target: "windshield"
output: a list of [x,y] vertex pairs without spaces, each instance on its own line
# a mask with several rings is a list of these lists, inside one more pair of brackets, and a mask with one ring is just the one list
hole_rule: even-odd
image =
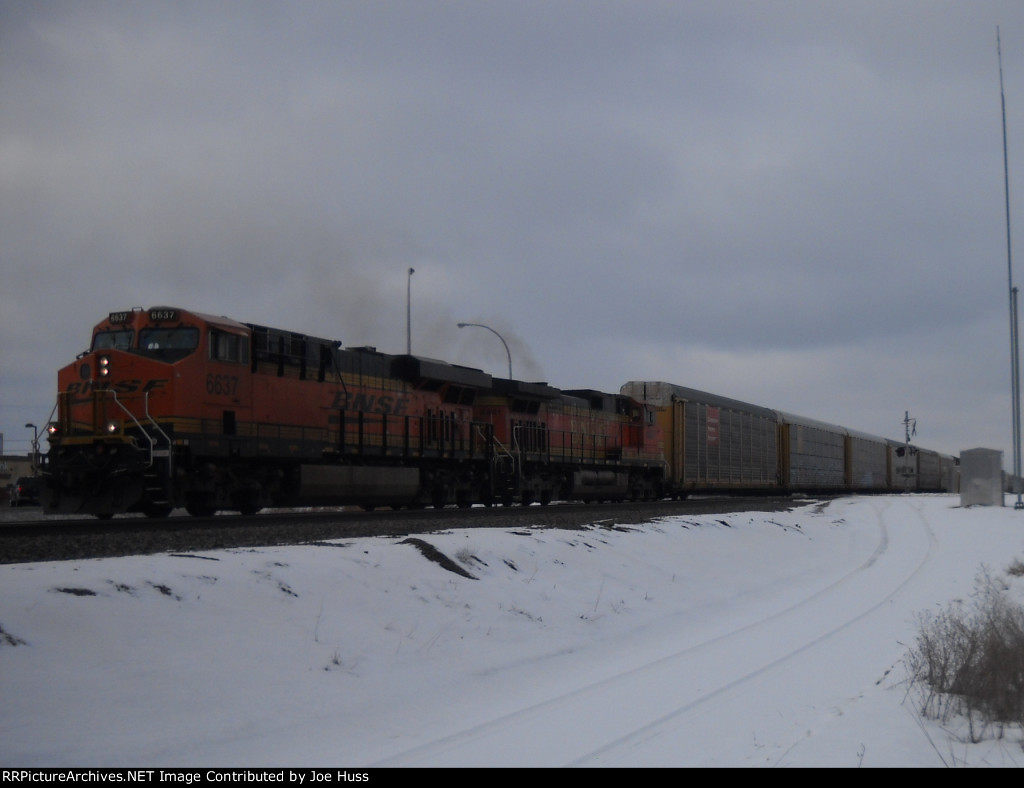
[[176,328],[152,328],[142,329],[139,334],[139,345],[138,352],[143,355],[166,360],[178,360],[190,354],[199,347],[199,330],[194,327],[178,327]]
[[93,343],[92,350],[114,349],[119,350],[126,350],[130,349],[133,343],[134,335],[134,331],[129,329],[124,330],[106,331],[97,333],[94,338]]

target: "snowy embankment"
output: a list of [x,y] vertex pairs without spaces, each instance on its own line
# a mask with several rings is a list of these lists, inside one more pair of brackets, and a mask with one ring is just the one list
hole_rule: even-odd
[[745,513],[670,519],[633,528],[462,530],[421,537],[469,575],[443,567],[418,545],[391,538],[369,538],[317,545],[0,566],[0,765],[7,766],[748,766],[1003,766],[1024,763],[1019,732],[970,746],[918,713],[901,662],[916,634],[915,615],[970,594],[979,566],[998,574],[1024,553],[1024,513],[1008,508],[962,509],[956,496],[893,496],[809,504],[785,513]]

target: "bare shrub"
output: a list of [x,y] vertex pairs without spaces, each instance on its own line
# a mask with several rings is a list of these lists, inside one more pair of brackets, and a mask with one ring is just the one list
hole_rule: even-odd
[[958,714],[967,720],[971,741],[980,741],[993,726],[1002,734],[1005,724],[1024,724],[1024,608],[1008,597],[1006,584],[994,579],[984,566],[975,581],[975,589],[970,603],[956,602],[939,612],[919,615],[917,640],[907,659],[912,681],[922,688],[921,710],[924,715],[948,722]]

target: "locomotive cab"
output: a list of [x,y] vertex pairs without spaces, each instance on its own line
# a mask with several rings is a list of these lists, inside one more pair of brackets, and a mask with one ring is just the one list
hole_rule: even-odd
[[[154,515],[167,514],[172,507],[169,487],[174,471],[174,449],[188,440],[178,438],[179,431],[189,431],[178,415],[200,401],[200,417],[219,421],[228,433],[248,406],[249,333],[245,324],[170,308],[160,307],[111,313],[93,329],[91,347],[58,373],[57,419],[49,427],[49,451],[43,471],[47,481],[44,504],[49,512],[110,514],[138,510]],[[202,384],[189,387],[185,381]]]

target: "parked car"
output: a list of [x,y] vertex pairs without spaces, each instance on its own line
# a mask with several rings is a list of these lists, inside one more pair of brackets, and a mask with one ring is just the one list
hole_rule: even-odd
[[37,477],[19,477],[11,487],[9,495],[10,506],[14,507],[29,506],[37,506],[41,504],[41,490],[40,479]]

